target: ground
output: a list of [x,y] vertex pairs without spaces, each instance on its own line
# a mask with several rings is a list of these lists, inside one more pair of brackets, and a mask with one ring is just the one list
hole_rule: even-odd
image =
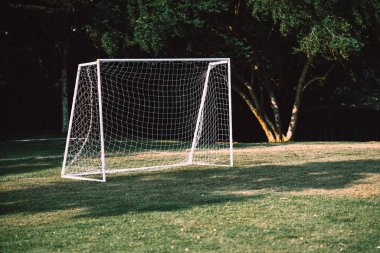
[[170,169],[159,171],[109,175],[106,183],[79,181],[60,178],[64,141],[13,142],[8,141],[0,143],[0,252],[380,252],[380,142],[347,143],[235,144],[235,166],[231,168],[204,167],[198,166]]

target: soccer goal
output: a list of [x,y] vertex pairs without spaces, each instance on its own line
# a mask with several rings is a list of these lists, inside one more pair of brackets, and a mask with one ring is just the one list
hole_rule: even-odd
[[229,58],[215,58],[211,59],[100,59],[95,62],[80,64],[78,68],[72,106],[63,164],[61,175],[66,178],[100,181],[106,182],[106,173],[162,169],[180,166],[196,165],[233,166],[232,122],[231,107],[231,75]]

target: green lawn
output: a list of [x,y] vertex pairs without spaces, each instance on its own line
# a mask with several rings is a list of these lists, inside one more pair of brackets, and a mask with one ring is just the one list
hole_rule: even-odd
[[107,183],[80,181],[60,178],[64,141],[41,141],[37,142],[4,142],[0,144],[0,252],[229,252],[380,252],[380,143],[296,143],[272,145],[268,144],[235,144],[235,168],[202,167],[197,166],[150,172],[139,172],[107,175]]

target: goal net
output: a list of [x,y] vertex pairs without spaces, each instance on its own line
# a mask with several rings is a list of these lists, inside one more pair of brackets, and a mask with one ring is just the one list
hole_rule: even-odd
[[232,141],[231,102],[230,59],[213,59],[105,59],[79,65],[78,69],[62,170],[62,177],[87,180],[106,181],[106,173],[112,173],[139,170],[154,170],[189,165],[233,166]]

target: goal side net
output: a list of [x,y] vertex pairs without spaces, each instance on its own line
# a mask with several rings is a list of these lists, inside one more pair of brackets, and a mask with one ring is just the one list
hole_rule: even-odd
[[230,59],[132,59],[118,60],[106,59],[78,65],[78,69],[62,170],[61,177],[87,180],[106,181],[106,173],[112,173],[130,171],[162,169],[180,166],[193,165],[233,166],[232,141]]

